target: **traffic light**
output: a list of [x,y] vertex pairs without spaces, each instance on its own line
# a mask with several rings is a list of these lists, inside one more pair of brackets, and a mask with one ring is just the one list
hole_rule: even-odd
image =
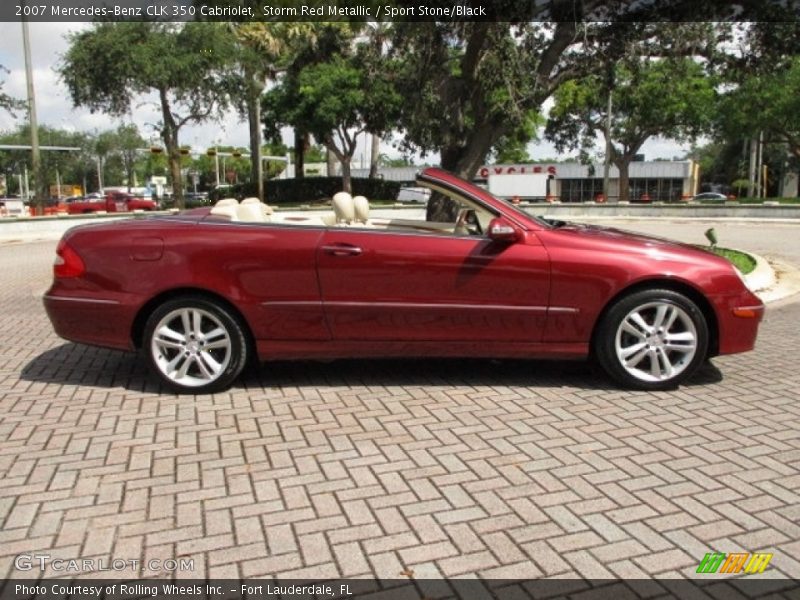
[[232,152],[232,156],[235,158],[239,158],[242,156],[242,152],[237,150],[236,150]]
[[190,154],[190,148],[186,147],[183,147],[179,149],[180,153],[180,154],[185,156]]
[[160,154],[163,152],[163,148],[158,146],[151,146],[150,148],[150,152],[153,154]]
[[216,149],[215,149],[211,148],[213,149],[208,149],[206,153],[207,155],[208,156],[212,157],[216,156],[217,152]]

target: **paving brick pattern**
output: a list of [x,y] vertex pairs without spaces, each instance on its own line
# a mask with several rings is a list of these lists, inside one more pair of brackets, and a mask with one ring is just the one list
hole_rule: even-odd
[[690,577],[706,552],[767,551],[776,553],[766,577],[800,577],[800,372],[798,365],[800,303],[769,311],[756,353],[717,359],[688,385],[672,393],[636,393],[618,390],[583,364],[518,361],[359,361],[276,363],[249,374],[228,393],[191,398],[166,394],[134,355],[66,343],[53,335],[39,300],[49,281],[54,242],[0,245],[0,480],[0,576],[40,577],[38,570],[17,571],[13,560],[21,553],[48,554],[52,557],[142,561],[140,575],[168,575],[145,560],[194,559],[194,570],[176,572],[189,577],[486,577]]

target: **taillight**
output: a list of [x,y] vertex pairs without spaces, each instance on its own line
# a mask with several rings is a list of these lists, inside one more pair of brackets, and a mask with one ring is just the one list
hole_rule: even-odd
[[54,264],[54,276],[59,278],[80,277],[85,271],[85,266],[83,261],[76,251],[62,239],[59,243],[56,250],[57,255]]

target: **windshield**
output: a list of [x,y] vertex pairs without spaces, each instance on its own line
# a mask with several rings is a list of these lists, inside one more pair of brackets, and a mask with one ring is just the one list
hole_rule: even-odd
[[496,215],[498,211],[487,198],[503,206],[503,210],[512,218],[516,215],[523,226],[527,222],[533,221],[542,227],[550,229],[554,227],[553,223],[541,217],[532,214],[523,209],[495,196],[484,188],[459,178],[459,186],[455,189],[449,186],[446,189],[419,176],[416,185],[430,189],[434,192],[443,193],[453,199],[457,199],[458,203],[472,206],[482,205],[484,209]]

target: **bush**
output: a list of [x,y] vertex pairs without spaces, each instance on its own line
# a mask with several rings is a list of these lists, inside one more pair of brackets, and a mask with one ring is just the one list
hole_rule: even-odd
[[[282,179],[265,181],[265,201],[271,205],[306,203],[312,203],[326,200],[342,189],[342,182],[341,177],[308,177],[303,179]],[[395,200],[401,186],[401,182],[364,178],[352,178],[353,195],[364,195],[371,201],[376,200]],[[216,201],[223,197],[235,197],[239,199],[257,195],[255,184],[248,182],[242,184],[238,184],[220,191],[216,190],[211,192],[211,200]]]

